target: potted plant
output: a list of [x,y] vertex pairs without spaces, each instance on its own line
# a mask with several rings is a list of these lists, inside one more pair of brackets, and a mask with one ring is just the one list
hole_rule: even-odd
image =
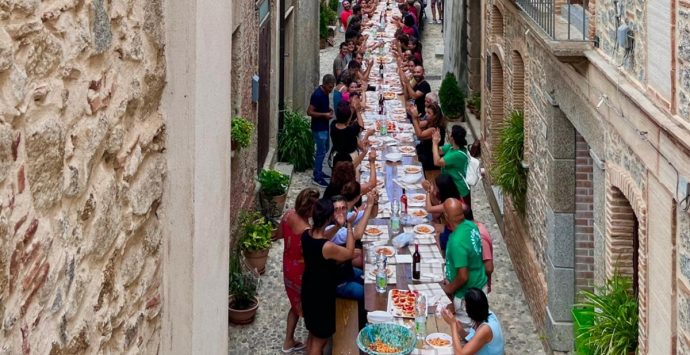
[[237,116],[231,120],[231,149],[234,150],[248,147],[251,141],[252,134],[254,129],[254,125],[249,121],[241,117]]
[[260,274],[264,274],[269,251],[271,245],[274,226],[272,222],[268,220],[260,213],[256,211],[243,211],[239,218],[239,246],[243,253],[247,263],[252,269],[256,269]]
[[244,269],[241,263],[239,253],[235,250],[231,256],[229,280],[228,316],[230,323],[241,325],[251,323],[254,319],[258,308],[259,302],[257,296],[257,292],[260,282],[258,275],[254,272]]
[[524,129],[524,116],[522,112],[518,111],[512,111],[508,117],[505,127],[501,130],[499,143],[494,152],[494,159],[491,171],[491,175],[495,184],[501,187],[502,191],[510,197],[516,209],[520,214],[524,215],[527,186],[527,172],[523,165]]
[[261,200],[265,214],[272,217],[280,216],[283,210],[289,185],[289,176],[281,173],[273,169],[262,169],[258,176],[258,180],[261,185]]
[[470,112],[478,118],[480,118],[480,115],[479,115],[481,107],[481,96],[479,92],[475,92],[472,96],[467,99],[467,106]]
[[279,134],[278,141],[278,160],[288,162],[293,165],[294,171],[299,172],[313,168],[314,154],[315,147],[310,126],[310,122],[304,114],[289,109],[284,112],[284,125]]
[[632,289],[632,283],[631,279],[616,272],[613,277],[609,279],[604,287],[598,288],[596,293],[582,289],[579,294],[583,301],[575,305],[580,320],[590,318],[591,322],[583,322],[576,331],[576,343],[583,352],[578,351],[578,354],[634,354],[638,346],[638,303],[637,298]]
[[453,73],[448,72],[442,82],[439,91],[439,98],[443,114],[449,119],[454,120],[464,116],[464,108],[465,100],[463,92],[460,88],[458,83]]

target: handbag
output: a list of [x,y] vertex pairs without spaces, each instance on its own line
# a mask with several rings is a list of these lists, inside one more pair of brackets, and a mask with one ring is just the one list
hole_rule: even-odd
[[482,177],[481,172],[480,161],[474,157],[468,154],[461,150],[460,151],[467,156],[468,162],[467,167],[464,179],[466,184],[469,188],[474,186],[480,181]]

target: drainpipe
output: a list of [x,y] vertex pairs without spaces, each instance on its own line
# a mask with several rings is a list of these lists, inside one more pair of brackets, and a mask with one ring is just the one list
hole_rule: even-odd
[[278,132],[282,131],[284,124],[285,96],[284,82],[285,78],[285,7],[285,0],[279,0],[279,7],[280,29],[279,42],[279,93],[278,91],[279,101]]

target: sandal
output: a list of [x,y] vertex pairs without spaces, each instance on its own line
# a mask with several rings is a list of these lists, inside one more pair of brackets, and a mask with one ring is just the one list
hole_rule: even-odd
[[291,348],[287,349],[281,348],[281,351],[286,354],[287,354],[300,351],[305,349],[307,345],[300,342],[296,342],[294,346]]

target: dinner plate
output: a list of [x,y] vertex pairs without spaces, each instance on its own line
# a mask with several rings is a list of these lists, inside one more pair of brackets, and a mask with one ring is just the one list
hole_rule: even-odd
[[378,236],[384,233],[383,232],[380,228],[379,228],[371,226],[365,229],[365,234],[372,236]]
[[426,195],[424,194],[413,194],[411,195],[410,195],[408,200],[410,203],[421,204],[425,204],[426,200]]
[[426,210],[422,209],[414,208],[416,209],[410,209],[408,210],[408,214],[419,218],[424,218],[428,216],[428,212]]
[[401,179],[401,181],[407,184],[415,184],[422,180],[423,176],[420,172],[419,174],[405,174]]
[[[374,268],[374,269],[368,272],[367,271],[367,276],[371,279],[375,280],[378,268]],[[387,267],[386,268],[386,275],[389,277],[393,276],[393,271],[391,268]]]
[[[446,349],[452,347],[452,338],[450,335],[443,333],[430,333],[425,339],[426,343],[432,347],[438,349]],[[438,341],[443,342],[443,346],[438,343],[434,343],[434,341]]]
[[386,160],[389,161],[393,162],[397,162],[401,161],[402,157],[402,154],[400,153],[390,153],[386,154]]
[[413,229],[415,233],[420,234],[432,234],[435,232],[435,228],[432,226],[428,224],[420,224],[416,226]]
[[422,168],[420,166],[408,165],[406,167],[405,165],[403,171],[407,174],[418,174],[422,172]]
[[381,254],[387,257],[393,257],[396,253],[394,248],[389,246],[380,246],[375,248],[375,253],[377,254]]
[[411,154],[416,154],[416,150],[414,147],[410,146],[401,146],[398,148],[401,153],[406,155]]

